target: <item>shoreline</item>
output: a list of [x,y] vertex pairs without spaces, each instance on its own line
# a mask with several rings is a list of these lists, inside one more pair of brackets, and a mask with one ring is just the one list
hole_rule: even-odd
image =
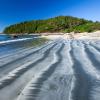
[[[57,32],[53,33],[47,33],[49,32],[45,33],[38,33],[24,34],[18,34],[18,36],[25,35],[31,35],[36,36],[34,35],[45,38],[53,40],[52,39],[62,38],[65,39],[100,39],[100,31],[94,31],[96,32],[87,33],[89,32],[77,33],[72,32],[68,33],[62,33],[58,32],[57,34]],[[17,34],[15,34],[0,34],[1,35],[12,35],[10,36],[15,35]]]

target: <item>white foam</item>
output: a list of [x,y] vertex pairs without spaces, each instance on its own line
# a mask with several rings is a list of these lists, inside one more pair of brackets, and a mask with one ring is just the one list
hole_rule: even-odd
[[17,39],[13,40],[1,41],[0,44],[3,44],[15,42],[23,41],[33,39],[31,38],[25,38],[21,39]]

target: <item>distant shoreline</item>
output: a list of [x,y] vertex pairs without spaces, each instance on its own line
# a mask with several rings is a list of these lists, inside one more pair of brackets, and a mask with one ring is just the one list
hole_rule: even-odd
[[35,33],[31,34],[33,33],[29,34],[24,34],[26,33],[20,34],[3,34],[5,33],[1,34],[0,35],[12,35],[10,36],[16,35],[20,36],[21,35],[34,35],[32,36],[36,35],[42,37],[44,37],[50,39],[62,38],[67,39],[100,39],[100,31],[96,31],[94,32],[89,32],[91,33],[86,32],[80,33],[73,33],[75,32],[65,33],[59,32],[51,33],[47,32],[43,33]]

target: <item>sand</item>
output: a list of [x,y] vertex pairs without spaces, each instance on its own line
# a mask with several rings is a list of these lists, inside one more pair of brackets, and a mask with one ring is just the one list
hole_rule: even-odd
[[[51,35],[52,34],[49,35],[45,34],[47,35],[42,35],[42,37],[44,37],[48,39],[55,39],[59,38],[68,39],[100,39],[100,31],[95,31],[97,32],[87,33],[89,32],[79,33],[75,33],[73,32],[69,33],[65,33],[61,34],[63,33],[59,34]],[[54,33],[53,32],[53,34],[54,34]]]

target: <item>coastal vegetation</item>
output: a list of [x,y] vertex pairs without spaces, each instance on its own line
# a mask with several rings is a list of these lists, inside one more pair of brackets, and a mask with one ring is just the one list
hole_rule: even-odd
[[73,32],[77,33],[84,32],[90,32],[98,30],[100,30],[100,22],[94,22],[90,20],[87,20],[83,19],[70,16],[58,16],[58,17],[46,19],[44,20],[35,20],[23,22],[17,24],[11,25],[5,28],[3,32],[9,34],[15,34],[13,33],[19,34],[28,33],[26,34],[35,33],[41,33],[50,32],[48,33],[61,32],[66,33]]

